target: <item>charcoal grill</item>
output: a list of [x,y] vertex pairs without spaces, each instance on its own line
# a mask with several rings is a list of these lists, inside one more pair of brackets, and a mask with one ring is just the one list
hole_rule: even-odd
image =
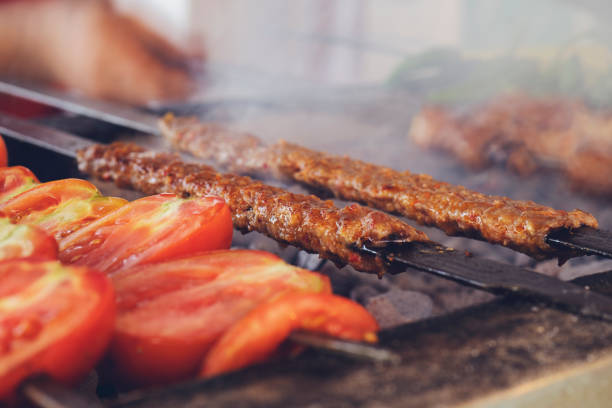
[[[337,356],[318,350],[310,350],[297,358],[269,363],[206,381],[192,381],[152,390],[139,390],[107,396],[102,400],[104,405],[122,407],[227,406],[335,406],[339,407],[366,406],[468,406],[472,407],[521,406],[570,406],[585,405],[604,406],[612,397],[612,324],[580,317],[514,298],[498,298],[491,300],[476,293],[474,297],[480,304],[449,312],[450,307],[438,307],[430,318],[381,331],[381,345],[402,357],[400,364],[376,363]],[[506,175],[470,176],[444,160],[442,168],[433,166],[429,160],[439,160],[408,149],[398,157],[368,156],[367,159],[430,173],[442,178],[441,172],[452,169],[461,182],[477,189],[502,190],[514,198],[531,199],[554,205],[556,195],[563,194],[561,181],[547,182],[548,188],[536,198],[528,196],[533,190],[517,188],[518,180]],[[63,129],[104,142],[118,139],[159,146],[156,138],[83,117],[61,113],[36,120],[44,125]],[[12,163],[28,166],[43,179],[79,176],[73,162],[49,151],[9,139],[7,143]],[[407,122],[403,119],[393,123],[375,138],[363,139],[363,144],[348,144],[340,136],[332,141],[306,140],[314,147],[364,157],[374,145],[378,154],[388,150],[380,147],[384,142],[407,143],[399,135]],[[432,231],[431,236],[455,247],[467,249],[520,265],[538,266],[508,250],[456,238],[446,239]],[[255,127],[266,129],[266,117],[285,119],[293,115],[314,115],[307,102],[302,105],[279,109],[277,103],[258,106],[256,114],[246,111]],[[220,105],[182,107],[210,118],[231,120],[246,112],[243,104],[225,104]],[[612,271],[577,279],[578,283],[599,292],[612,295]],[[598,210],[602,208],[601,202],[577,196],[571,202],[595,213],[605,227],[610,228],[610,217],[605,213],[603,221]],[[137,194],[95,181],[104,194],[136,198]],[[389,117],[387,110],[360,105],[358,110],[371,112],[367,120],[376,122]],[[332,114],[344,116],[340,123],[362,123],[355,111]],[[408,270],[424,283],[433,279]],[[444,288],[449,292],[463,290],[455,284]],[[285,138],[300,138],[299,134],[287,134],[280,128]],[[268,132],[267,137],[276,138],[275,132]],[[543,179],[530,182],[537,186]],[[246,244],[257,238],[246,238]]]

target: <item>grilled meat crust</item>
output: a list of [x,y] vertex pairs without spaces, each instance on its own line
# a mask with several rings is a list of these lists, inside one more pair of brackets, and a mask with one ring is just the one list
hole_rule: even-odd
[[391,240],[403,242],[429,242],[426,235],[390,215],[354,204],[339,209],[330,201],[324,201],[314,196],[295,194],[253,180],[249,177],[218,173],[210,166],[184,163],[177,155],[147,151],[135,145],[117,142],[110,145],[94,145],[78,153],[79,170],[105,180],[114,180],[118,185],[133,188],[148,194],[168,192],[184,196],[201,195],[215,195],[224,198],[231,210],[235,227],[243,232],[258,231],[280,242],[290,244],[315,253],[340,265],[348,264],[361,271],[382,274],[387,268],[386,261],[378,257],[365,254],[357,250],[365,244],[384,247],[386,241]]
[[506,246],[539,259],[556,256],[567,257],[574,254],[553,248],[546,243],[545,238],[552,231],[563,228],[572,229],[585,225],[597,228],[597,221],[593,216],[580,210],[567,211],[557,210],[528,201],[518,201],[499,196],[490,196],[472,191],[464,187],[438,181],[426,175],[403,172],[345,157],[330,155],[282,141],[267,148],[258,138],[247,133],[234,132],[220,126],[200,123],[195,118],[177,118],[168,114],[160,124],[163,133],[177,148],[217,163],[236,172],[289,178],[320,190],[326,190],[343,199],[360,202],[385,211],[403,215],[425,225],[436,226],[449,235],[461,235],[485,240],[489,242]]

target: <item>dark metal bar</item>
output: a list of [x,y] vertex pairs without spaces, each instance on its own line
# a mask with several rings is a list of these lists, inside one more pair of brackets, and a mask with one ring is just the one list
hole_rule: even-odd
[[540,300],[561,308],[583,315],[612,321],[612,298],[593,292],[586,288],[525,269],[483,258],[475,257],[468,253],[464,253],[435,244],[412,243],[408,245],[392,244],[383,250],[364,247],[363,250],[384,257],[392,263],[399,263],[455,281],[462,284],[497,294],[505,294],[516,295],[530,299]]
[[551,233],[547,236],[546,240],[549,245],[561,248],[567,248],[580,251],[588,255],[597,255],[609,258],[612,258],[612,232],[608,231],[595,229],[588,227],[582,227],[571,231],[564,229]]

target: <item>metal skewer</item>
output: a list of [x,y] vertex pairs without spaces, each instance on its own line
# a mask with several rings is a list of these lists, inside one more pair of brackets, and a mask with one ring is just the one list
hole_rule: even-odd
[[576,250],[588,255],[597,255],[609,258],[612,258],[612,232],[588,227],[583,227],[570,231],[564,229],[551,233],[546,237],[546,241],[549,245],[561,248],[567,248]]
[[409,246],[392,244],[383,250],[364,247],[364,251],[386,257],[390,262],[399,263],[455,281],[459,283],[499,295],[510,295],[541,300],[553,306],[586,316],[600,318],[612,322],[612,298],[591,291],[586,288],[526,269],[474,256],[438,245],[415,243]]

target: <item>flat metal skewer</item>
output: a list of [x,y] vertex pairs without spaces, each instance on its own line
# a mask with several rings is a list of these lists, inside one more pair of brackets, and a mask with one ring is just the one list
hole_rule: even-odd
[[543,301],[553,306],[586,316],[594,317],[612,322],[612,298],[589,290],[581,286],[526,269],[475,256],[436,244],[413,243],[409,245],[390,245],[384,249],[363,247],[363,251],[385,257],[390,263],[399,263],[482,290],[495,294],[519,296],[528,299]]
[[588,255],[597,255],[609,258],[612,258],[612,232],[584,226],[571,231],[563,229],[549,234],[546,238],[546,242],[550,245],[560,248],[566,248],[578,251]]

